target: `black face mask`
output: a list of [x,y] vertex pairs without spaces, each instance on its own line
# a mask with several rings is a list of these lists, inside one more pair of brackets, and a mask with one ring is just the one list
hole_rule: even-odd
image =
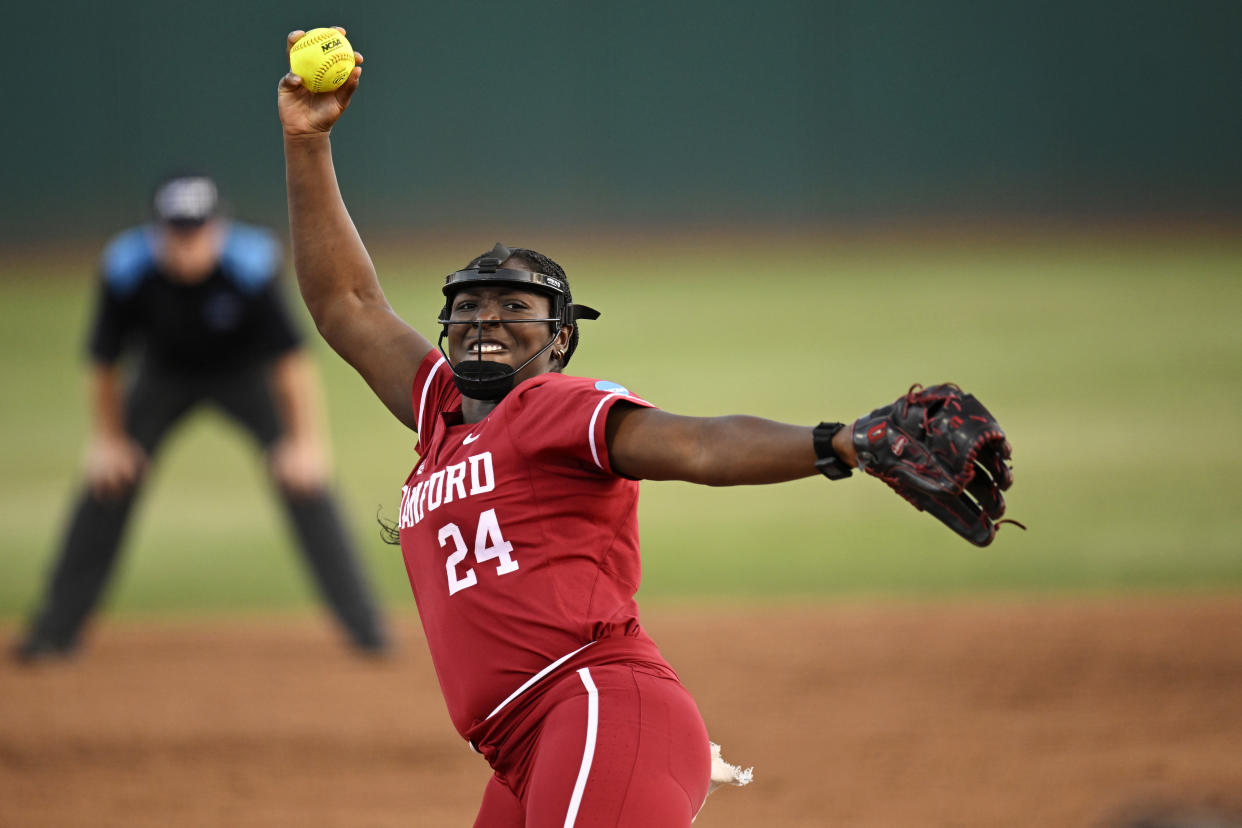
[[[578,319],[597,319],[601,313],[587,306],[573,304],[567,282],[559,277],[525,270],[499,267],[513,255],[504,245],[497,243],[490,254],[480,259],[476,265],[446,276],[444,290],[447,300],[438,320],[443,328],[437,345],[452,367],[455,384],[463,396],[485,401],[499,401],[513,388],[517,374],[552,347],[561,328],[571,327],[570,341],[561,362],[565,365],[576,348],[578,339],[577,323]],[[450,325],[476,325],[480,339],[484,324],[515,324],[519,323],[539,323],[552,325],[552,335],[547,343],[516,369],[497,363],[483,360],[480,352],[475,359],[466,359],[453,366],[442,345]],[[496,321],[465,320],[451,321],[452,296],[462,288],[503,285],[548,295],[552,302],[553,317]]]
[[[552,347],[559,332],[559,327],[544,345],[516,369],[497,362],[484,360],[480,351],[475,359],[465,359],[454,365],[450,361],[455,384],[462,395],[474,399],[493,402],[501,400],[514,387],[516,375]],[[483,327],[490,324],[553,323],[561,322],[560,318],[538,318],[534,319],[508,320],[502,322],[477,320],[459,321],[440,320],[444,327],[438,342],[438,347],[448,360],[448,355],[443,346],[443,341],[449,330],[449,325],[474,325],[477,336],[481,340]]]

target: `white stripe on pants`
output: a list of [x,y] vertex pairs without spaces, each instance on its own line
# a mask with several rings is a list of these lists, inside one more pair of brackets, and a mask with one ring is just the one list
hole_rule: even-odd
[[587,727],[583,758],[570,802],[564,825],[567,828],[574,826],[593,760],[598,728],[598,691],[592,679],[588,668],[581,668],[577,672],[588,693],[588,706]]

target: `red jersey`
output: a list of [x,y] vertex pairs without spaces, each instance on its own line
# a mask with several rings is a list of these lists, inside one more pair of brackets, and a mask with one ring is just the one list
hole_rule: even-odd
[[[447,361],[434,350],[421,364],[412,389],[420,460],[403,485],[399,524],[402,554],[442,691],[455,727],[466,739],[469,730],[520,697],[520,693],[561,664],[578,666],[619,650],[647,660],[663,661],[640,626],[634,596],[641,579],[637,521],[638,483],[613,472],[604,438],[607,415],[616,403],[651,406],[615,383],[549,373],[519,383],[481,422],[464,425],[459,394]],[[591,646],[606,638],[609,646]]]

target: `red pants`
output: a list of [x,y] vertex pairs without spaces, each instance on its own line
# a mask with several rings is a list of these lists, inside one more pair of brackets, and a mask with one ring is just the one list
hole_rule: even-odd
[[584,667],[561,678],[541,696],[526,719],[532,724],[506,746],[486,789],[475,826],[479,828],[687,828],[708,794],[711,752],[705,726],[693,699],[677,680],[641,664],[621,663]]

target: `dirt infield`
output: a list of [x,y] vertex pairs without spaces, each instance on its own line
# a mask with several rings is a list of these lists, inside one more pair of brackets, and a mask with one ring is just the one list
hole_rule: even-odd
[[[647,610],[646,624],[698,699],[710,729],[731,761],[756,766],[753,786],[715,793],[695,827],[900,826],[1220,826],[1242,823],[1189,816],[1242,808],[1242,597],[944,604],[837,604],[819,608]],[[21,668],[6,660],[0,667],[0,826],[469,826],[488,770],[451,731],[415,618],[401,618],[399,651],[385,661],[364,661],[343,649],[321,619],[142,623],[103,619],[87,652],[71,663]],[[16,632],[11,626],[0,631],[6,650]]]

